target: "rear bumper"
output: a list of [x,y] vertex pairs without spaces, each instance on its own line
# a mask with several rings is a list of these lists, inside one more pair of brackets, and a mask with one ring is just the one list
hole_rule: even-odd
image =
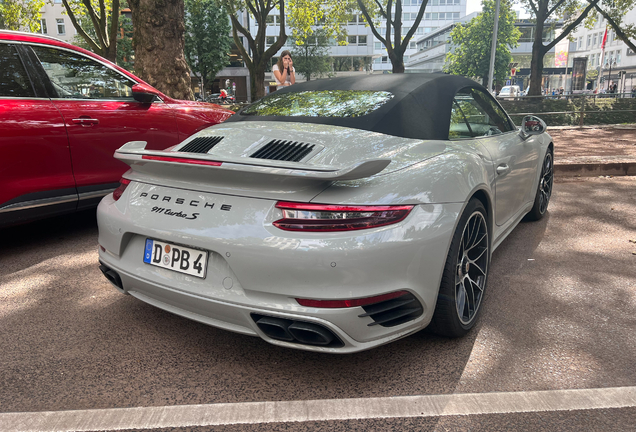
[[[365,350],[382,345],[416,332],[428,324],[423,317],[400,327],[399,331],[392,332],[388,335],[366,342],[355,341],[348,333],[325,318],[260,308],[249,305],[235,304],[178,291],[169,287],[161,286],[122,272],[117,272],[123,284],[125,292],[146,303],[177,315],[218,328],[246,335],[257,336],[272,344],[285,347],[319,352],[340,353],[351,353]],[[256,323],[255,315],[284,319],[296,322],[312,323],[327,329],[336,336],[338,340],[342,342],[341,346],[334,347],[313,345],[296,342],[288,342],[272,338],[262,331]]]
[[[270,224],[277,216],[274,201],[232,197],[232,207],[251,217],[241,219],[238,226],[225,216],[216,225],[212,218],[190,221],[170,218],[127,203],[123,198],[115,203],[109,195],[98,207],[99,242],[107,251],[100,251],[100,260],[121,278],[123,291],[147,303],[193,320],[239,333],[258,336],[277,345],[323,352],[353,352],[368,349],[408,335],[428,325],[434,311],[439,283],[450,239],[461,204],[418,205],[405,220],[400,223],[375,229],[343,233],[297,233],[281,231]],[[296,298],[325,299],[345,299],[369,297],[405,289],[422,305],[423,313],[413,320],[391,327],[375,326],[371,317],[359,317],[365,312],[362,307],[332,309],[305,307],[298,304]],[[142,259],[146,237],[209,251],[207,277],[202,279],[145,264]],[[329,329],[343,344],[338,347],[314,346],[276,340],[264,333],[253,318],[253,314],[316,324]],[[209,195],[203,198],[210,202],[226,199]]]

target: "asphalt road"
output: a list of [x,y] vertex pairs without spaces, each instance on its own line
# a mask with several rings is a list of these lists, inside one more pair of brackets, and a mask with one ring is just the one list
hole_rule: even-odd
[[[222,331],[169,314],[115,291],[97,269],[97,228],[92,211],[0,231],[0,413],[10,413],[230,403],[359,399],[377,398],[381,406],[401,396],[471,394],[476,396],[500,392],[523,395],[536,391],[622,388],[636,386],[636,177],[562,179],[557,182],[548,216],[538,223],[521,223],[494,254],[482,316],[475,329],[464,339],[449,340],[422,332],[372,351],[343,356],[318,354],[279,348],[252,337]],[[534,412],[458,411],[462,415],[380,416],[369,410],[355,418],[340,420],[220,425],[163,430],[229,431],[248,430],[428,430],[432,431],[563,430],[634,430],[636,426],[636,402],[622,408],[592,407],[571,410],[543,407]],[[495,404],[506,402],[504,394]]]

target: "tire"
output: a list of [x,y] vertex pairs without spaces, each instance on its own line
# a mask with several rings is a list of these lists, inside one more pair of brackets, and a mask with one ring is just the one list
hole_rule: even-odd
[[487,214],[484,206],[478,199],[474,198],[469,201],[462,215],[452,239],[442,277],[435,310],[430,326],[430,330],[442,336],[451,337],[462,337],[474,326],[480,311],[487,280],[488,269],[490,260],[490,240]]
[[533,206],[529,213],[528,212],[524,219],[528,221],[537,221],[543,218],[547,210],[553,187],[553,152],[551,148],[549,148],[544,158],[536,194]]

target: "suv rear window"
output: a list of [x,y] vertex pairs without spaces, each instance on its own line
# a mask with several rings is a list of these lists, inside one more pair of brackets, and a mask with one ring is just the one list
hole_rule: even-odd
[[274,94],[264,98],[242,111],[241,115],[296,117],[300,116],[309,117],[339,117],[339,118],[364,116],[376,110],[393,98],[393,93],[384,91],[350,90],[324,90],[322,91],[309,91]]

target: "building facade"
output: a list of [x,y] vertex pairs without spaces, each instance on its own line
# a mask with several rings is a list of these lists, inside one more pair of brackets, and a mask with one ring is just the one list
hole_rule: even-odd
[[[573,43],[570,44],[569,60],[568,64],[571,69],[574,58],[583,58],[587,61],[588,90],[605,91],[615,82],[618,86],[618,91],[630,93],[636,85],[636,54],[623,42],[618,39],[615,32],[599,14],[594,27],[590,29],[581,26],[572,35]],[[632,10],[625,13],[624,24],[636,24],[636,10]],[[602,52],[603,38],[607,30],[607,36],[604,56]]]
[[66,13],[62,0],[53,0],[52,4],[47,1],[41,10],[41,22],[40,33],[44,34],[72,43],[74,37],[78,34],[71,22],[70,19]]

